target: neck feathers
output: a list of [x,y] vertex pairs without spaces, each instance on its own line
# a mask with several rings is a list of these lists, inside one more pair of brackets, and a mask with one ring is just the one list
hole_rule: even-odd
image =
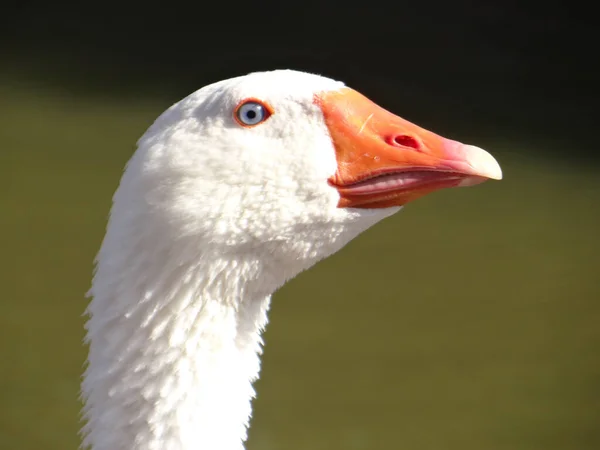
[[197,264],[174,264],[169,268],[168,258],[160,259],[160,268],[143,261],[125,268],[116,261],[103,260],[101,251],[96,273],[90,294],[93,298],[88,309],[87,338],[90,348],[87,368],[82,386],[85,405],[84,446],[97,450],[185,450],[189,449],[242,450],[251,411],[251,401],[254,395],[252,383],[258,376],[260,366],[261,332],[266,325],[270,296],[261,289],[252,289],[252,280],[258,280],[261,270],[257,262],[205,257]]
[[251,411],[252,383],[259,375],[262,331],[266,324],[270,295],[283,283],[337,250],[384,216],[367,212],[333,210],[337,197],[327,194],[320,203],[308,196],[301,205],[279,200],[289,186],[274,189],[274,198],[263,197],[271,189],[236,189],[234,184],[215,183],[193,171],[205,168],[204,159],[195,165],[177,155],[203,153],[185,146],[165,147],[165,142],[182,143],[167,130],[165,135],[151,133],[131,159],[114,196],[108,228],[97,259],[96,271],[91,289],[86,339],[89,345],[88,363],[81,389],[84,400],[84,447],[99,450],[242,450]]

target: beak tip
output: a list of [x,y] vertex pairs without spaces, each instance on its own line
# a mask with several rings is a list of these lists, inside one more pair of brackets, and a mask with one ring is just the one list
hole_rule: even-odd
[[503,178],[502,170],[496,159],[488,152],[478,147],[467,145],[465,149],[468,156],[468,163],[476,173],[478,175],[489,179],[500,180]]

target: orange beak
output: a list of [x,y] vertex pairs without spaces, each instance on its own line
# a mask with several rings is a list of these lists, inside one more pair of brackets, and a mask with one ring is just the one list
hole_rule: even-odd
[[444,138],[417,126],[383,109],[356,91],[348,88],[337,91],[322,92],[315,97],[315,101],[321,108],[335,148],[338,170],[328,181],[340,192],[338,207],[369,208],[383,208],[403,205],[424,195],[445,188],[478,184],[488,179],[502,179],[501,167],[490,154],[479,148]]

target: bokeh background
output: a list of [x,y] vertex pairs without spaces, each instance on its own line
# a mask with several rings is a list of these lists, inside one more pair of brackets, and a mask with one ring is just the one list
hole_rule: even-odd
[[336,255],[296,278],[275,295],[248,449],[305,449],[590,450],[600,448],[600,227],[597,128],[598,30],[592,15],[575,4],[545,2],[529,7],[513,0],[482,2],[263,2],[248,0],[190,5],[172,2],[134,6],[108,2],[63,6],[55,2],[11,4],[3,6],[0,46],[0,449],[76,449],[79,443],[79,384],[86,351],[82,343],[85,301],[94,257],[102,239],[111,197],[138,137],[166,107],[207,83],[257,70],[293,68],[339,78],[392,111],[442,135],[482,146],[494,154],[503,166],[506,179],[472,188],[441,192],[418,201],[361,236]]

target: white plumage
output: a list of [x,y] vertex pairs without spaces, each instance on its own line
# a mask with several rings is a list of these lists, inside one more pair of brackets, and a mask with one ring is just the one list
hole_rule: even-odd
[[[248,75],[212,84],[190,95],[164,112],[142,137],[115,193],[107,232],[98,255],[88,311],[87,336],[89,356],[82,387],[85,404],[84,446],[97,450],[243,450],[254,391],[251,383],[258,377],[262,342],[260,335],[265,326],[271,294],[287,280],[331,254],[378,221],[398,211],[402,201],[389,207],[341,206],[342,188],[331,181],[342,165],[340,149],[320,93],[345,92],[344,84],[319,76],[291,71],[274,71]],[[250,128],[236,120],[236,107],[242,102],[256,100],[273,110],[269,118]],[[499,168],[492,157],[478,173],[482,177],[499,178]],[[462,180],[477,180],[474,172],[458,177]],[[362,136],[365,123],[357,125]]]

